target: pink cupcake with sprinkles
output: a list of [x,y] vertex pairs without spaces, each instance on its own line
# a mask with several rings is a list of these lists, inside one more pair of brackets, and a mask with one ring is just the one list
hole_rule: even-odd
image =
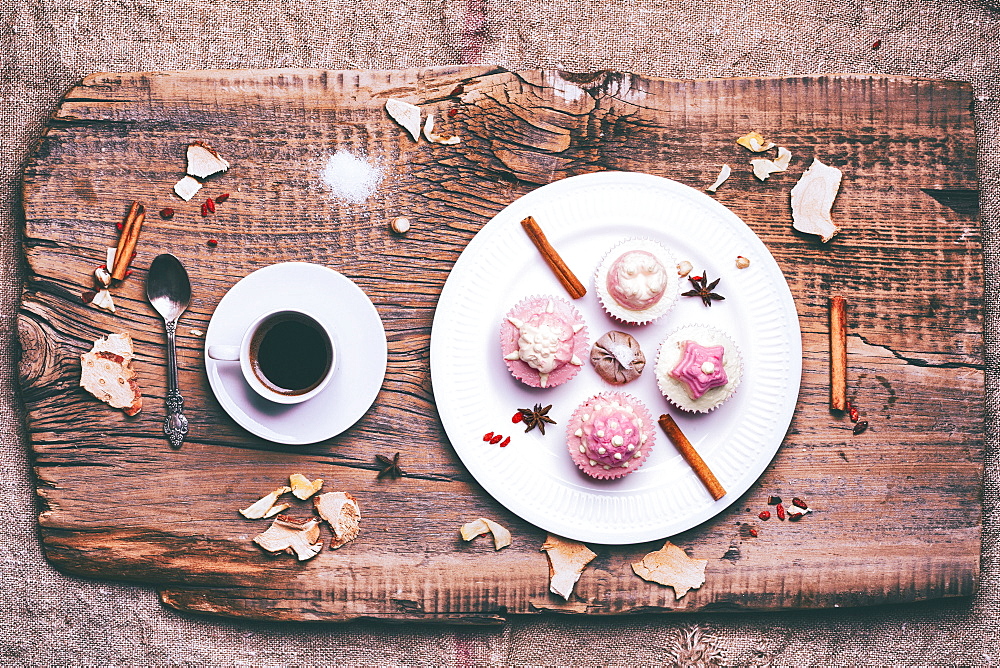
[[679,281],[675,261],[671,253],[659,243],[646,239],[630,239],[614,247],[603,259],[595,275],[595,287],[602,306],[609,315],[625,323],[640,325],[650,323],[668,312],[677,301]]
[[538,388],[551,388],[566,382],[578,373],[589,350],[586,326],[581,316],[568,301],[554,296],[532,296],[521,301],[509,311],[501,325],[500,339],[503,358],[511,374],[526,385]]
[[729,399],[735,392],[741,381],[743,371],[742,356],[736,344],[727,334],[709,325],[687,325],[675,330],[667,336],[660,346],[654,371],[660,391],[671,403],[686,411],[700,413],[710,412]]
[[623,392],[607,392],[590,397],[577,408],[567,425],[567,444],[572,459],[583,472],[594,479],[613,479],[620,478],[638,469],[644,462],[655,441],[654,424],[645,406],[635,397]]

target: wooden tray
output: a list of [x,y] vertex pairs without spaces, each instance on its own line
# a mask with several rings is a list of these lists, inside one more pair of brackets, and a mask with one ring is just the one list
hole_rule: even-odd
[[[24,171],[25,249],[28,274],[20,315],[21,385],[41,502],[40,533],[49,561],[69,573],[153,583],[167,605],[190,611],[254,618],[329,621],[363,617],[491,623],[509,614],[553,610],[591,614],[849,606],[974,594],[979,574],[983,421],[982,276],[971,87],[963,83],[883,76],[815,76],[769,79],[666,80],[609,72],[584,75],[465,66],[383,72],[296,70],[97,74],[67,93]],[[636,578],[629,565],[663,541],[622,547],[598,546],[569,603],[549,593],[543,532],[506,512],[480,489],[457,460],[434,412],[427,343],[436,300],[450,267],[475,232],[502,207],[541,184],[598,169],[649,172],[704,189],[724,162],[735,170],[716,197],[745,220],[769,246],[789,281],[799,311],[805,353],[800,403],[785,442],[760,481],[724,514],[671,540],[708,564],[706,584],[676,602],[672,589]],[[226,290],[252,270],[286,259],[323,263],[353,278],[374,301],[390,339],[387,377],[375,405],[350,431],[315,446],[278,446],[248,435],[223,412],[208,388],[199,336]],[[359,540],[304,563],[266,556],[250,541],[268,522],[246,520],[236,512],[295,472],[326,479],[326,490],[348,490],[358,498],[365,518]],[[191,272],[195,300],[179,326],[180,378],[191,429],[184,449],[172,452],[161,433],[165,379],[162,325],[144,298],[145,269],[159,252],[175,253]],[[132,419],[99,403],[79,388],[79,356],[97,337],[122,329],[135,338],[145,409]],[[791,229],[788,191],[814,156],[845,171],[833,214],[844,231],[826,246]],[[117,316],[80,304],[132,198],[149,208],[131,278],[115,290]],[[849,394],[872,428],[853,437],[849,420],[828,411],[827,298],[840,293],[850,300]],[[325,158],[340,148],[369,156],[387,175],[375,197],[360,205],[332,199],[318,176]],[[234,165],[186,204],[170,188],[183,175],[185,146],[194,139],[207,141]],[[389,96],[408,99],[438,114],[444,130],[463,137],[456,147],[413,142],[383,111]],[[792,168],[761,183],[749,173],[749,154],[732,140],[754,128],[793,152]],[[457,527],[483,515],[511,528],[515,544],[495,553],[487,537],[463,544]],[[805,497],[816,512],[796,523],[756,519],[770,495]],[[406,478],[377,481],[374,456],[399,451]],[[199,202],[223,191],[233,195],[213,216],[201,217]],[[391,236],[386,223],[398,214],[413,220],[406,237]],[[178,211],[170,221],[154,213],[168,204]]]

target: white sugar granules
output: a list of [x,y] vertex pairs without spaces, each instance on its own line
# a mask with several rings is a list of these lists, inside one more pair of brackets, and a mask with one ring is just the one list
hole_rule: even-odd
[[384,177],[383,171],[364,159],[360,158],[345,150],[339,150],[328,159],[321,173],[322,180],[334,197],[347,200],[353,203],[361,203],[370,197],[374,195]]

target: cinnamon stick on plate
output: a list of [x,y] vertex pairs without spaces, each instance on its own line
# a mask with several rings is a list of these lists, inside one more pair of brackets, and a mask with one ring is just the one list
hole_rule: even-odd
[[111,269],[111,278],[117,280],[123,280],[132,258],[138,240],[138,236],[145,217],[145,207],[137,201],[133,201],[125,218],[116,250],[114,264]]
[[557,278],[573,299],[578,299],[586,294],[586,289],[569,268],[549,242],[534,218],[529,216],[520,222],[521,224],[536,247]]
[[727,493],[721,484],[669,414],[662,414],[658,421],[660,426],[680,452],[710,493],[714,500],[719,500]]
[[838,411],[847,411],[847,385],[846,381],[847,371],[846,336],[846,300],[840,296],[830,297],[829,306],[830,344],[830,409]]

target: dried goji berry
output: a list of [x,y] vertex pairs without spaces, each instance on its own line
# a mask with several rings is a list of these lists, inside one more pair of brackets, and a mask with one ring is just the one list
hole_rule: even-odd
[[133,270],[131,269],[127,269],[124,275],[126,278],[130,276],[133,272]]
[[784,506],[780,502],[776,506],[776,513],[779,520],[786,520],[786,514]]
[[483,436],[483,440],[484,442],[488,442],[493,438],[494,434],[491,430]]
[[500,445],[500,447],[506,447],[510,442],[510,438],[508,435],[503,441]]
[[749,531],[750,536],[754,537],[758,537],[758,530],[755,528],[750,528]]
[[800,497],[795,497],[792,501],[793,505],[798,507],[804,509],[808,508],[808,506]]
[[125,225],[121,222],[117,222],[119,223],[116,223],[116,228],[118,231],[122,231],[124,226]]
[[207,217],[208,215],[208,210],[207,205],[208,204],[204,203],[201,206],[201,213],[202,217]]
[[458,84],[451,92],[448,96],[454,97],[460,95],[464,92],[464,84]]
[[207,198],[205,202],[205,206],[206,206],[209,212],[214,213],[216,209],[215,208],[215,201],[211,198]]
[[217,246],[219,242],[215,239],[208,239],[206,243],[208,246],[213,248]]
[[225,193],[218,195],[215,199],[215,203],[220,203],[224,202],[230,197],[230,193]]
[[771,513],[767,510],[764,510],[760,512],[758,516],[761,520],[766,521],[771,517]]
[[164,219],[170,219],[174,216],[175,212],[173,208],[169,207],[166,207],[160,210],[159,215]]
[[881,39],[877,39],[872,43],[871,48],[873,50],[878,50],[880,47],[882,42]]
[[448,110],[447,115],[449,118],[453,118],[458,115],[458,110],[457,108],[453,108]]
[[503,435],[501,434],[496,434],[489,442],[494,445],[498,444],[503,439]]
[[516,423],[520,423],[523,419],[523,414],[519,411],[512,416],[511,421],[516,424]]

